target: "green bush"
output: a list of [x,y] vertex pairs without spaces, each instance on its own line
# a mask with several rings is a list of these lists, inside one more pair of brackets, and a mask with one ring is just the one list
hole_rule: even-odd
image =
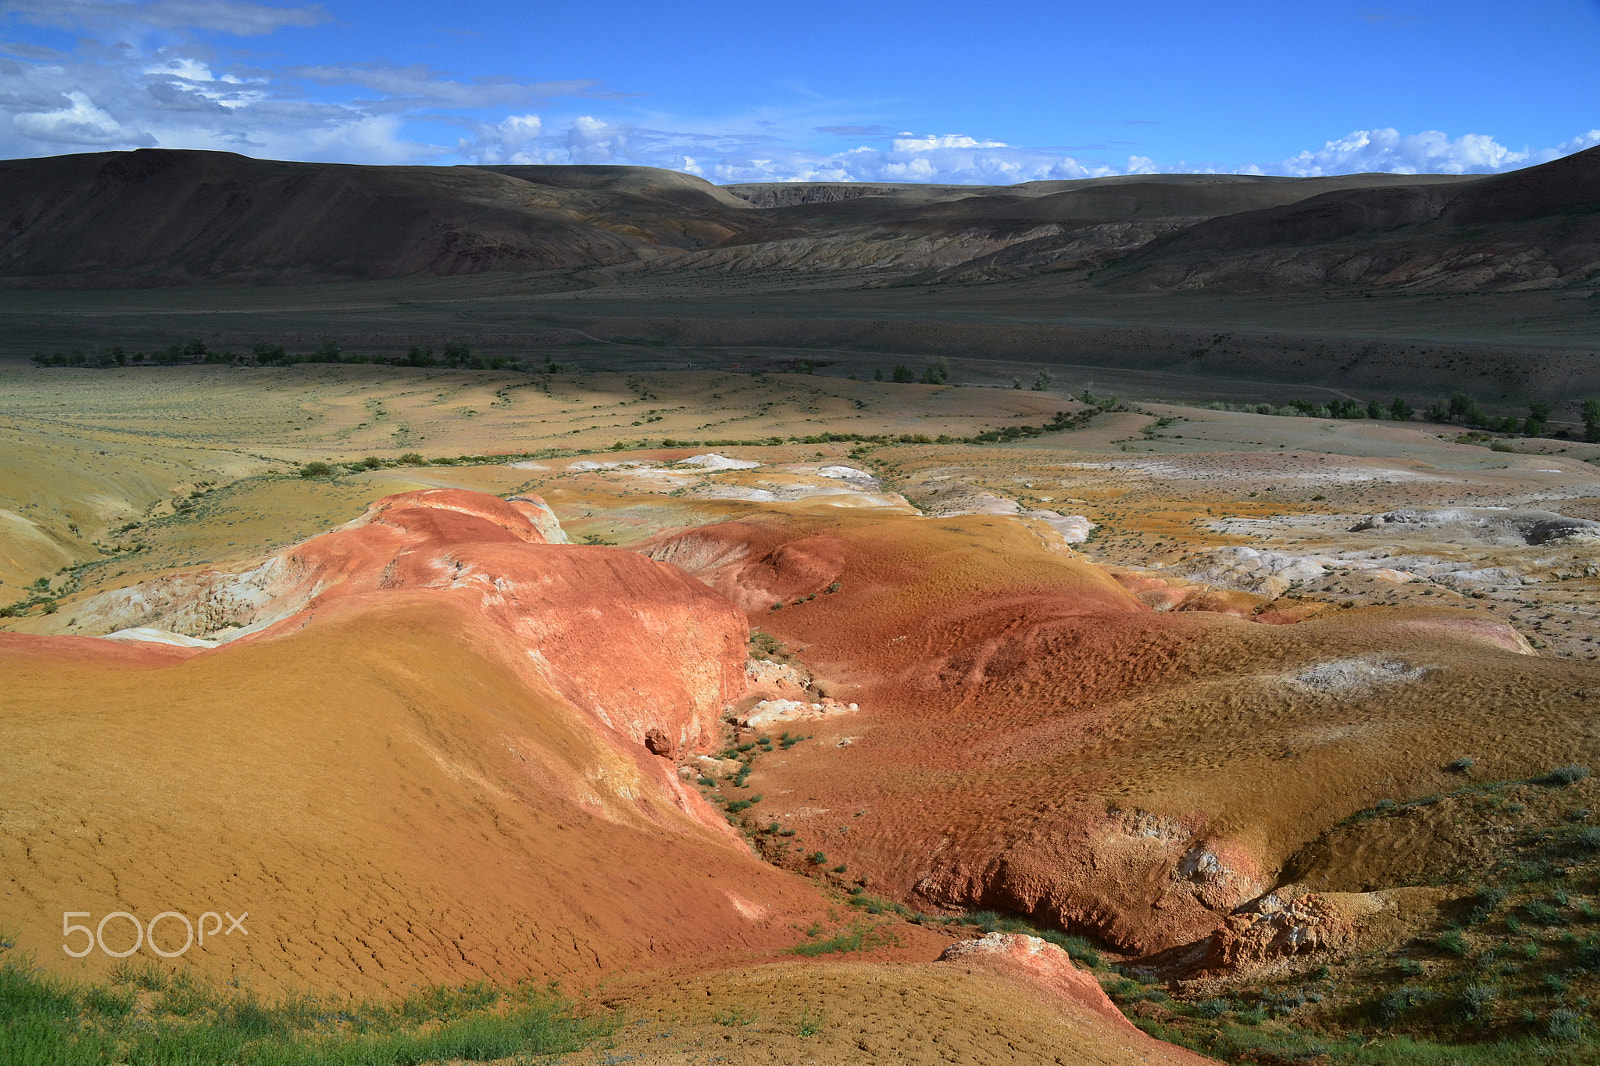
[[302,466],[299,471],[299,476],[303,478],[313,478],[330,476],[334,473],[334,469],[329,463],[318,461],[313,461]]
[[1589,769],[1583,766],[1572,764],[1551,769],[1541,780],[1541,783],[1557,787],[1562,787],[1573,784],[1584,779],[1589,776]]
[[1584,1016],[1578,1012],[1567,1008],[1558,1008],[1551,1011],[1546,1023],[1546,1034],[1552,1039],[1562,1041],[1576,1041],[1583,1036]]
[[1398,1020],[1406,1010],[1429,1002],[1433,997],[1433,992],[1422,986],[1406,984],[1387,992],[1378,1002],[1375,1012],[1377,1019],[1384,1024],[1392,1024]]
[[1498,991],[1491,986],[1480,983],[1473,983],[1464,988],[1457,1002],[1457,1014],[1464,1021],[1481,1021],[1486,1020],[1494,1002],[1498,997]]

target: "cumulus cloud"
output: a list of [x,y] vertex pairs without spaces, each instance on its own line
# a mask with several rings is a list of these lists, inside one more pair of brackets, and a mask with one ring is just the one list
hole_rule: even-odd
[[112,116],[98,106],[83,92],[66,93],[67,107],[51,111],[15,113],[12,117],[13,127],[25,137],[49,144],[78,147],[86,146],[109,147],[152,146],[155,142],[148,134],[123,128]]
[[1321,176],[1331,174],[1378,172],[1406,174],[1431,173],[1488,173],[1528,164],[1533,154],[1530,150],[1513,151],[1484,134],[1466,134],[1452,140],[1442,131],[1429,131],[1403,136],[1395,129],[1356,130],[1342,138],[1326,142],[1319,151],[1304,151],[1280,163],[1279,172],[1295,176]]
[[587,115],[577,117],[566,132],[566,145],[570,162],[578,164],[606,164],[630,161],[629,142],[630,129],[625,126],[614,125]]
[[547,151],[540,145],[544,125],[538,114],[510,115],[497,124],[475,123],[473,138],[463,138],[458,141],[458,153],[479,163],[527,165],[548,162]]

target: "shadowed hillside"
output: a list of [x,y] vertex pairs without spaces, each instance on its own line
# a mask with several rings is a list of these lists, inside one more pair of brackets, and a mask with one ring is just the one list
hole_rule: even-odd
[[1600,269],[1600,150],[1592,150],[1510,174],[1448,184],[1420,184],[1328,192],[1293,204],[1214,218],[1146,246],[1127,259],[1119,285],[1143,289],[1212,288],[1224,291],[1297,290],[1333,285],[1461,291],[1558,287],[1569,284],[1593,284]]
[[220,153],[143,150],[0,163],[0,280],[17,288],[125,288],[219,280],[240,285],[496,273],[547,274],[584,287],[722,276],[772,292],[884,285],[1016,281],[1049,274],[1068,289],[1275,291],[1327,287],[1487,290],[1590,284],[1599,263],[1600,149],[1516,173],[1489,177],[1362,175],[1301,179],[1222,175],[1145,176],[1031,183],[1010,187],[818,184],[716,186],[690,175],[640,167],[370,167],[266,161]]

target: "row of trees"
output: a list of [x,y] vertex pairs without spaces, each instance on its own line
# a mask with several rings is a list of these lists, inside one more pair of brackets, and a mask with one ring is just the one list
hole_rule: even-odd
[[50,353],[36,352],[31,358],[36,365],[58,367],[102,367],[150,365],[199,365],[287,366],[302,363],[365,364],[493,370],[515,370],[539,373],[561,373],[567,368],[545,355],[543,362],[499,355],[487,356],[474,352],[466,343],[447,341],[440,352],[415,344],[402,356],[346,351],[335,341],[326,341],[308,352],[289,352],[283,344],[258,343],[246,354],[211,349],[202,341],[196,338],[184,345],[175,344],[149,353],[139,351],[130,353],[120,345],[87,352],[80,348]]
[[[950,373],[950,367],[946,358],[940,357],[924,365],[920,378],[910,366],[903,364],[895,364],[888,379],[895,383],[915,383],[919,381],[924,384],[941,385],[947,383]],[[874,380],[880,382],[885,380],[884,370],[879,366],[874,372]]]
[[[1553,412],[1552,404],[1542,401],[1530,402],[1525,416],[1495,416],[1487,413],[1478,400],[1466,393],[1456,393],[1447,401],[1437,401],[1430,404],[1420,413],[1424,421],[1505,434],[1545,435]],[[1258,405],[1253,409],[1261,413],[1296,413],[1310,416],[1343,419],[1380,419],[1409,422],[1417,413],[1411,404],[1399,396],[1386,404],[1376,399],[1364,402],[1348,399],[1333,399],[1323,406],[1308,400],[1293,400],[1284,408],[1274,408],[1270,405]],[[1581,409],[1587,440],[1600,440],[1600,400],[1586,400]]]

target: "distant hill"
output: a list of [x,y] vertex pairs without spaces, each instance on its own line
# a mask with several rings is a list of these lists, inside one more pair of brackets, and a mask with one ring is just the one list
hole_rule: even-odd
[[1514,173],[1489,177],[1360,175],[1305,179],[1225,175],[1161,175],[1028,183],[1009,187],[802,183],[717,186],[691,175],[643,167],[540,166],[374,167],[264,161],[225,153],[146,150],[0,162],[0,286],[35,288],[122,288],[212,282],[259,284],[486,273],[564,273],[596,286],[634,278],[712,274],[769,290],[962,281],[996,282],[1050,275],[1063,285],[1141,291],[1174,289],[1249,292],[1361,287],[1463,290],[1595,285],[1600,273],[1600,148]]
[[1113,287],[1161,290],[1176,286],[1230,291],[1299,290],[1329,285],[1440,289],[1452,291],[1554,287],[1600,281],[1600,147],[1522,171],[1443,184],[1424,183],[1331,191],[1290,204],[1213,218],[1152,242],[1130,255],[1111,272]]
[[[226,153],[143,150],[0,163],[0,277],[11,284],[47,287],[143,286],[220,279],[242,282],[285,282],[509,271],[546,271],[636,261],[654,254],[715,243],[738,232],[729,222],[748,208],[716,187],[689,176],[642,168],[370,167],[264,161]],[[562,182],[543,172],[564,169]]]

